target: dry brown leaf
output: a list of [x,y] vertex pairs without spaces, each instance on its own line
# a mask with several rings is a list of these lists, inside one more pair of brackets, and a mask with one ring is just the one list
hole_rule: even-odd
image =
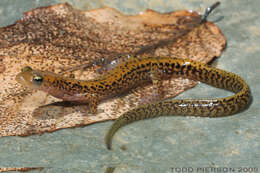
[[[36,9],[25,13],[23,18],[12,25],[0,29],[0,81],[1,85],[0,92],[0,136],[27,135],[54,131],[58,129],[81,126],[103,121],[115,119],[124,112],[142,103],[143,96],[151,93],[151,86],[139,87],[126,95],[107,100],[100,104],[98,109],[104,111],[94,116],[83,116],[76,106],[60,106],[52,103],[61,101],[41,91],[32,91],[19,85],[14,78],[23,66],[29,65],[37,69],[46,70],[69,75],[73,74],[78,79],[89,79],[97,77],[96,70],[105,64],[117,59],[126,54],[134,54],[138,56],[175,56],[183,58],[189,58],[206,63],[219,56],[226,45],[226,40],[218,27],[210,21],[200,25],[201,18],[197,13],[184,10],[163,14],[150,10],[134,16],[127,16],[111,8],[105,8],[87,11],[78,10],[66,3]],[[196,82],[185,79],[178,78],[164,81],[167,94],[165,98],[173,97],[187,89],[195,86]]]

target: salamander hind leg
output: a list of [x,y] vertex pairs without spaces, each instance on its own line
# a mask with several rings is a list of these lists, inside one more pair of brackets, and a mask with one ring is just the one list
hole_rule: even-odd
[[163,72],[159,70],[152,70],[150,73],[150,78],[152,82],[152,92],[149,94],[145,93],[145,94],[142,98],[142,103],[147,104],[160,101],[164,98],[164,94],[163,83]]

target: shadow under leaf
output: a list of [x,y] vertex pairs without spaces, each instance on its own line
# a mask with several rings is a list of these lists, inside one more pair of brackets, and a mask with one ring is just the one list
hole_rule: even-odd
[[88,104],[84,103],[73,102],[65,101],[59,101],[61,102],[56,102],[49,104],[41,106],[37,108],[33,111],[33,117],[40,120],[58,119],[66,116],[67,115],[72,114],[77,112],[81,112],[84,117],[88,111]]

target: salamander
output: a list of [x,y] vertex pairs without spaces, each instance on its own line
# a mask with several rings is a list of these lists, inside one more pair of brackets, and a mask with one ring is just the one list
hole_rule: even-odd
[[[108,149],[111,149],[112,139],[118,129],[132,122],[144,119],[167,115],[193,116],[208,117],[220,117],[234,114],[244,110],[249,105],[251,98],[251,93],[248,84],[239,76],[233,73],[209,66],[202,63],[193,61],[189,59],[180,59],[172,57],[148,57],[146,58],[130,58],[126,61],[121,63],[104,75],[97,79],[84,81],[66,77],[50,72],[35,70],[28,66],[23,68],[21,72],[16,76],[16,80],[24,86],[34,89],[42,90],[58,98],[68,101],[72,101],[88,103],[90,108],[90,112],[94,114],[97,112],[97,107],[98,103],[107,98],[118,95],[138,86],[148,82],[152,82],[156,92],[161,93],[160,81],[166,76],[174,76],[197,80],[212,86],[228,90],[236,93],[229,97],[209,99],[194,99],[174,100],[160,101],[144,104],[121,115],[113,124],[110,128],[105,137],[105,142]],[[205,22],[207,17],[212,10],[217,7],[220,3],[218,2],[207,8],[205,14],[201,17],[201,22]]]
[[84,81],[66,77],[53,73],[44,71],[34,70],[30,67],[24,67],[20,73],[16,76],[16,80],[23,85],[33,89],[37,89],[42,90],[58,98],[69,101],[76,101],[89,103],[92,113],[96,113],[97,106],[100,101],[127,91],[137,86],[150,81],[164,79],[164,75],[181,77],[199,81],[215,87],[234,92],[235,94],[231,96],[222,98],[206,99],[188,99],[180,100],[160,101],[142,105],[121,115],[114,123],[106,135],[105,140],[108,149],[111,149],[111,144],[113,136],[119,128],[134,121],[166,115],[196,116],[207,117],[218,117],[232,115],[245,109],[249,105],[251,94],[248,84],[239,76],[233,73],[229,72],[198,62],[193,61],[189,59],[181,59],[170,57],[148,57],[146,58],[132,58],[120,64],[103,76],[97,79]]

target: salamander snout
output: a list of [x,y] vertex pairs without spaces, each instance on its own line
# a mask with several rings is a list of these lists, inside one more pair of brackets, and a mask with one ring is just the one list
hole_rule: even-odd
[[36,89],[43,83],[43,76],[39,73],[36,72],[38,71],[34,71],[31,67],[27,66],[23,68],[22,68],[21,72],[18,74],[17,74],[16,78],[15,78],[17,82],[18,82],[24,86]]

